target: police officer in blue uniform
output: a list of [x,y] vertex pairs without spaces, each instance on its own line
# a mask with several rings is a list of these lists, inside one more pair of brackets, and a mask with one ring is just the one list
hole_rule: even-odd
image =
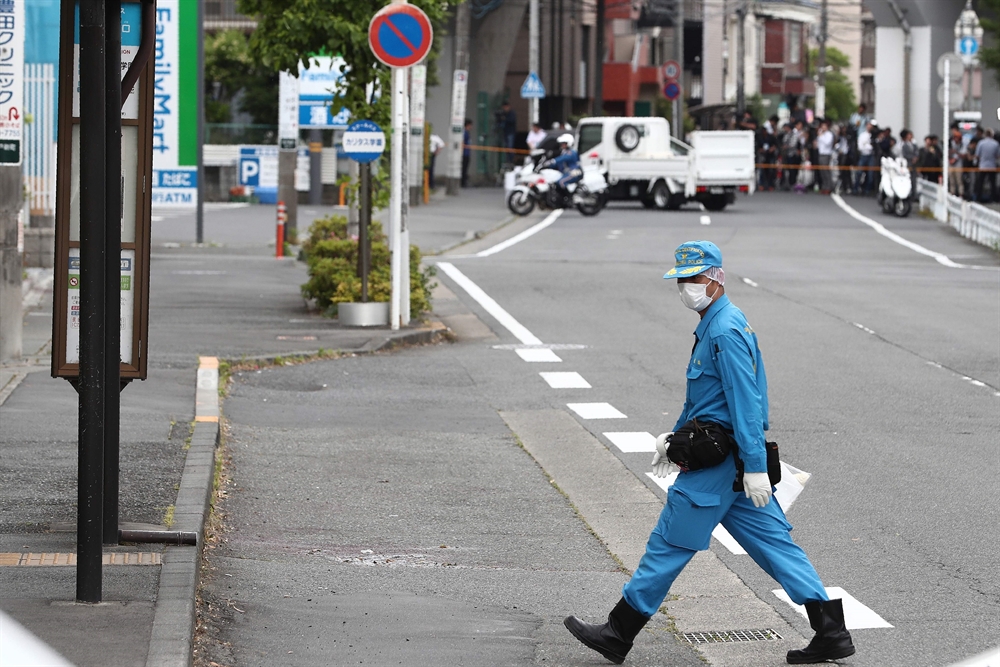
[[564,174],[556,183],[565,194],[569,185],[577,182],[582,179],[583,173],[580,167],[578,153],[573,149],[574,139],[573,134],[565,133],[558,138],[561,154],[549,161],[547,166],[560,170]]
[[[816,663],[847,657],[856,651],[845,625],[841,600],[830,600],[806,553],[790,538],[791,527],[777,502],[771,502],[773,490],[768,474],[764,432],[769,426],[766,376],[757,338],[742,312],[725,296],[721,251],[709,241],[692,241],[676,248],[675,265],[663,278],[676,280],[683,305],[700,313],[701,320],[695,332],[696,340],[687,370],[686,400],[674,432],[694,420],[701,424],[716,424],[734,439],[743,468],[743,493],[734,490],[738,461],[731,452],[719,464],[695,470],[681,470],[667,492],[667,502],[647,542],[646,551],[630,581],[623,587],[623,595],[604,624],[590,624],[570,615],[563,623],[575,637],[616,664],[622,664],[640,630],[659,608],[676,577],[697,551],[708,549],[713,528],[720,522],[763,570],[776,580],[795,603],[804,605],[815,635],[806,648],[787,652],[788,664]],[[653,462],[654,474],[663,478],[680,469],[666,456],[670,433],[658,437]]]

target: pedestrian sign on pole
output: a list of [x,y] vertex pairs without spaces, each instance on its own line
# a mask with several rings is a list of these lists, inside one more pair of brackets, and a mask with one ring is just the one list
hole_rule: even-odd
[[524,99],[544,99],[546,96],[546,90],[536,72],[530,72],[526,78],[520,90],[520,96]]
[[343,149],[348,158],[352,159],[359,163],[369,163],[381,156],[385,148],[385,135],[381,128],[374,122],[367,120],[360,120],[351,124],[343,134],[342,143]]
[[428,53],[432,44],[433,32],[429,19],[421,9],[413,5],[402,3],[388,5],[375,14],[370,23],[368,35],[370,46],[374,54],[381,62],[390,67],[408,67],[419,63]]
[[677,79],[680,75],[680,66],[678,62],[674,60],[669,60],[664,63],[663,68],[664,77],[667,79]]

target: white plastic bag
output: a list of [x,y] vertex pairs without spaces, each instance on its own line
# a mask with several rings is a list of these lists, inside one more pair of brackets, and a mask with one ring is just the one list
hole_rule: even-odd
[[782,472],[781,480],[775,487],[774,497],[781,507],[783,511],[787,513],[794,502],[803,490],[804,486],[812,475],[782,461],[780,463]]

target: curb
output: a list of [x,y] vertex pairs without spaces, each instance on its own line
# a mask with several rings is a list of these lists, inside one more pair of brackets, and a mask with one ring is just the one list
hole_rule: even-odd
[[196,597],[200,562],[204,536],[203,529],[211,507],[211,493],[214,479],[215,455],[220,436],[218,381],[219,360],[215,357],[199,357],[194,428],[181,479],[174,513],[176,530],[197,532],[197,547],[169,546],[164,550],[146,667],[190,667],[193,660],[193,636],[196,618]]

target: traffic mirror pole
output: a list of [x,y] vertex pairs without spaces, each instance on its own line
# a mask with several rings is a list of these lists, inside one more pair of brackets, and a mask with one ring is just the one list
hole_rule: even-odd
[[106,335],[106,194],[105,185],[106,163],[106,123],[105,2],[101,0],[81,0],[79,5],[80,109],[80,163],[88,166],[80,172],[80,341],[78,448],[77,564],[76,598],[83,602],[100,602],[102,597],[102,561],[104,437],[105,430],[104,407],[106,372],[104,339]]

